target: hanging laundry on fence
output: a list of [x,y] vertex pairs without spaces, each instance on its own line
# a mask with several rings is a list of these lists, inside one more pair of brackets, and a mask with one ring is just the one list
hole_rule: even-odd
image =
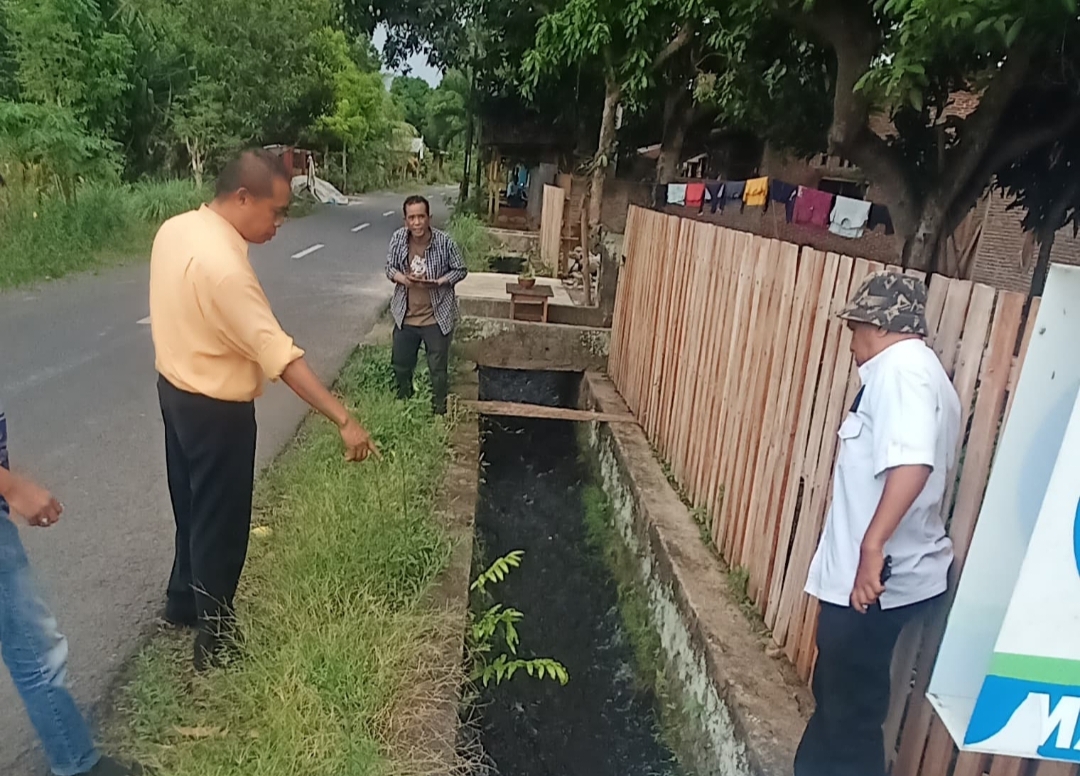
[[834,234],[851,239],[857,239],[862,237],[869,218],[872,203],[864,200],[859,200],[837,195],[830,218],[830,231]]
[[763,207],[767,204],[769,191],[769,178],[765,177],[761,177],[745,181],[744,202],[747,206],[756,207]]
[[793,217],[793,223],[818,227],[824,229],[828,227],[834,196],[832,194],[800,186],[796,196]]
[[710,181],[705,184],[706,192],[706,200],[711,202],[711,212],[715,213],[722,208],[725,195],[725,184],[720,181]]
[[746,185],[746,181],[733,181],[723,183],[723,198],[721,206],[721,210],[730,202],[738,202],[740,207],[740,213],[742,207]]
[[769,199],[773,202],[782,203],[785,208],[785,216],[788,223],[792,222],[794,214],[795,199],[798,192],[798,187],[792,184],[776,179],[771,179],[769,186]]
[[890,212],[887,206],[879,204],[873,204],[871,208],[867,228],[872,231],[879,226],[885,226],[885,235],[892,235],[896,233]]
[[705,191],[705,184],[702,182],[698,183],[691,183],[687,185],[686,196],[686,206],[699,209],[703,206]]
[[652,198],[652,207],[663,207],[667,202],[668,184],[658,184],[653,187]]
[[667,194],[667,202],[671,205],[686,205],[687,184],[669,184]]

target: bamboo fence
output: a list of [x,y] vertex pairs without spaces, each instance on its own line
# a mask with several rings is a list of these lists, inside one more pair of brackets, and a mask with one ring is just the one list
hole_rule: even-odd
[[[816,603],[802,591],[828,506],[838,427],[858,388],[858,376],[849,352],[850,332],[835,315],[866,276],[885,265],[820,251],[634,207],[630,208],[612,335],[609,374],[695,509],[707,511],[714,543],[728,565],[747,570],[747,593],[801,678],[809,681],[815,658]],[[963,567],[987,483],[999,429],[1005,421],[1039,300],[1026,309],[1026,296],[936,275],[930,282],[927,314],[933,347],[954,382],[963,407],[964,450],[945,500],[948,525],[956,553],[952,581]],[[947,606],[935,618],[903,633],[893,664],[893,703],[885,730],[893,776],[1077,776],[1076,766],[959,754],[924,696],[944,628]]]

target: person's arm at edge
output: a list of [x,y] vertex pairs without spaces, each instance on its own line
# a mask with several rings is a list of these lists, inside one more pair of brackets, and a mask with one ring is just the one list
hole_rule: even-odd
[[859,570],[851,597],[852,605],[863,614],[884,592],[881,575],[884,564],[884,548],[926,485],[932,471],[931,467],[923,465],[904,465],[888,470],[882,496],[861,544]]
[[212,283],[209,298],[220,316],[221,331],[238,350],[257,362],[268,379],[274,381],[281,379],[306,403],[337,424],[346,449],[346,458],[350,461],[364,461],[370,454],[379,455],[369,435],[322,384],[304,359],[304,353],[282,329],[271,309],[260,284],[252,273],[230,273]]
[[449,259],[450,271],[445,275],[437,280],[437,284],[444,286],[455,286],[467,277],[468,271],[461,252],[455,241],[447,235],[445,239],[447,240],[449,248]]
[[30,526],[48,526],[57,522],[63,510],[62,504],[46,490],[31,480],[15,474],[0,466],[0,495],[7,501],[12,512],[23,517]]
[[310,367],[302,355],[287,365],[280,378],[295,394],[314,409],[337,425],[346,447],[346,458],[351,461],[362,461],[372,454],[379,458],[378,451],[367,432],[332,393],[325,387]]
[[389,246],[386,267],[386,276],[393,283],[407,287],[413,285],[413,281],[408,276],[399,265],[397,258],[400,251],[400,231],[391,238]]

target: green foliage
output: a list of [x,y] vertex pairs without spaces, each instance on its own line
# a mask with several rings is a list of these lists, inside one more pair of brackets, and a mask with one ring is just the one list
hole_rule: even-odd
[[428,121],[428,103],[432,90],[426,81],[420,78],[409,76],[397,76],[392,82],[390,93],[403,112],[405,121],[422,132]]
[[[485,592],[488,585],[492,585],[502,582],[511,571],[519,567],[524,556],[524,551],[513,551],[503,557],[497,558],[488,569],[480,574],[472,583],[470,590],[474,592]],[[489,632],[487,636],[493,635]]]
[[463,212],[456,212],[451,218],[447,227],[447,231],[461,250],[466,266],[470,272],[485,272],[490,271],[490,261],[495,249],[495,243],[482,220],[474,214]]
[[[472,614],[468,637],[468,646],[471,662],[470,680],[488,686],[493,682],[497,684],[510,680],[520,671],[539,679],[550,678],[565,686],[569,680],[569,674],[561,663],[549,658],[522,658],[518,656],[520,637],[517,626],[524,618],[524,614],[518,610],[495,603],[478,614]],[[489,588],[503,581],[511,571],[520,567],[524,555],[524,551],[513,551],[505,556],[496,559],[487,570],[478,575],[471,586],[471,592],[485,597],[489,592]]]
[[52,190],[70,195],[79,179],[88,178],[116,180],[119,168],[115,146],[101,135],[89,131],[69,109],[57,106],[0,101],[0,159],[5,177],[45,192]]
[[108,133],[124,121],[122,99],[131,86],[128,74],[133,53],[131,42],[126,36],[107,30],[99,5],[92,0],[6,0],[4,17],[13,42],[20,96],[26,101],[63,108],[72,112],[91,131]]
[[7,187],[0,188],[0,289],[62,276],[148,253],[154,231],[163,220],[206,201],[208,193],[185,181],[145,182],[132,186],[123,186],[112,183],[85,183],[72,190],[68,198],[56,193],[42,194],[12,179]]

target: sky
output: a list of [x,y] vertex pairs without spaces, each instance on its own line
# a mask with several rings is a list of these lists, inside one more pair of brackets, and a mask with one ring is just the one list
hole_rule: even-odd
[[[392,72],[401,74],[405,72],[409,75],[421,78],[428,82],[432,87],[437,86],[441,80],[442,76],[438,70],[429,65],[426,55],[421,54],[410,57],[407,61],[406,66]],[[375,30],[373,37],[373,45],[382,53],[387,34],[385,26],[379,25]]]

